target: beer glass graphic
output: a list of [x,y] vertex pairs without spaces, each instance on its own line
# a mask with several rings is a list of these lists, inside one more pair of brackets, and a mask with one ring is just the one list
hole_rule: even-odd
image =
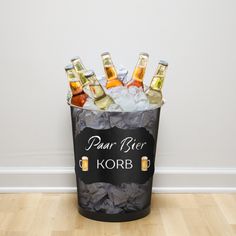
[[88,157],[86,156],[82,156],[81,160],[79,160],[79,165],[83,172],[84,171],[88,171],[88,165],[89,165],[88,161]]
[[148,171],[148,169],[150,166],[150,159],[149,161],[147,156],[142,156],[141,159],[141,171]]

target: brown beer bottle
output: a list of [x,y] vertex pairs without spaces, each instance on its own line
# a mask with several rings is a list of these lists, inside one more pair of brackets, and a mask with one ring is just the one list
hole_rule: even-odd
[[69,65],[65,67],[65,69],[69,83],[72,95],[71,100],[71,104],[75,105],[76,106],[83,107],[83,106],[87,99],[88,95],[85,93],[84,92],[81,83],[77,77],[76,76],[76,72],[73,66],[74,65]]
[[92,94],[92,99],[94,100],[94,104],[99,108],[102,110],[106,110],[108,109],[110,105],[115,103],[111,97],[105,93],[105,92],[101,85],[97,79],[95,73],[91,70],[89,70],[84,72],[84,76],[91,82],[89,86]]
[[148,98],[150,103],[153,104],[162,105],[162,100],[163,98],[161,89],[162,89],[164,81],[166,74],[167,66],[168,68],[168,63],[164,61],[161,60],[158,65],[157,71],[156,72],[153,77],[149,88],[146,92],[146,94]]
[[141,87],[143,88],[143,80],[145,73],[148,60],[149,56],[147,53],[140,53],[139,56],[139,58],[133,73],[132,78],[128,83],[127,86],[128,87],[132,86]]
[[111,87],[123,86],[123,83],[118,79],[117,72],[113,63],[111,57],[110,53],[106,52],[102,54],[101,55],[102,59],[105,73],[106,75],[107,80],[106,87],[108,89],[113,88]]

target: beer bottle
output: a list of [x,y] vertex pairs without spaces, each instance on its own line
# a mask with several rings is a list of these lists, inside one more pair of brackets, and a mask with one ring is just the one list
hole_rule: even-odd
[[164,78],[165,80],[166,70],[169,64],[166,62],[161,60],[158,65],[158,66],[157,70],[153,77],[149,88],[146,92],[147,97],[148,97],[150,103],[153,104],[161,105],[162,103],[162,92],[161,90],[163,86]]
[[79,75],[79,79],[81,82],[83,89],[84,92],[91,98],[93,98],[93,95],[91,91],[90,85],[93,81],[92,80],[90,81],[85,75],[85,73],[89,70],[83,70],[78,73],[80,73]]
[[108,89],[113,88],[111,87],[123,86],[123,83],[118,79],[117,72],[114,65],[113,64],[110,53],[106,52],[102,54],[101,55],[102,59],[105,73],[106,75],[107,80],[106,87]]
[[86,102],[87,96],[83,90],[82,85],[76,76],[76,73],[74,68],[73,65],[69,65],[65,67],[65,69],[69,83],[72,95],[71,100],[71,104],[72,104],[76,106],[83,107],[84,103]]
[[71,59],[71,63],[72,63],[76,72],[77,77],[79,78],[83,86],[87,85],[89,81],[88,81],[84,78],[83,73],[86,69],[83,64],[80,58],[78,57],[74,57],[76,58]]
[[149,56],[147,53],[140,53],[139,56],[139,58],[133,73],[132,78],[128,83],[127,86],[128,87],[132,86],[141,87],[143,88],[143,80],[145,73],[148,60]]
[[84,76],[84,73],[87,71],[80,58],[78,57],[74,57],[76,58],[71,59],[71,61],[75,69],[77,77],[78,77],[81,82],[84,91],[89,97],[93,97],[92,96],[89,85],[90,85],[90,81]]
[[108,95],[105,92],[101,85],[97,79],[95,74],[93,71],[89,70],[84,73],[85,78],[86,78],[91,82],[89,86],[91,91],[93,100],[95,105],[102,110],[107,110],[111,104],[114,104],[114,102],[112,98]]

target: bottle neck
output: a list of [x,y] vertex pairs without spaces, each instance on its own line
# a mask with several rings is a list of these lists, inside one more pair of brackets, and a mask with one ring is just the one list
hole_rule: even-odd
[[79,72],[79,78],[81,82],[82,86],[85,86],[89,84],[90,83],[88,79],[84,76],[84,72],[86,71],[83,70]]
[[163,86],[164,78],[163,76],[154,76],[151,82],[150,87],[150,88],[154,90],[159,91],[161,90]]
[[102,58],[104,67],[109,67],[114,66],[110,55],[104,55]]
[[71,80],[76,80],[76,78],[75,73],[76,73],[74,69],[69,69],[71,70],[67,70],[66,73],[69,83]]
[[94,100],[98,100],[106,96],[106,94],[103,88],[97,79],[95,75],[92,76],[87,79],[91,82],[90,83],[89,87],[92,94],[92,96]]
[[146,68],[148,60],[148,57],[144,56],[141,55],[138,60],[136,67],[141,67]]
[[132,76],[132,80],[133,80],[137,81],[142,82],[145,74],[147,64],[148,60],[148,57],[146,56],[140,55],[137,63]]
[[99,100],[107,96],[104,90],[100,84],[96,85],[94,85],[90,86],[90,89],[92,93],[94,100]]
[[73,61],[73,64],[76,71],[78,73],[83,70],[85,70],[85,68],[81,61],[80,60],[77,60]]
[[83,92],[82,86],[79,80],[78,79],[77,77],[76,79],[75,73],[76,73],[74,69],[70,69],[72,70],[67,70],[66,72],[70,87],[71,91],[74,97],[74,95],[76,95],[81,94],[79,93]]
[[104,71],[105,71],[107,82],[106,87],[107,89],[118,86],[123,86],[123,84],[118,78],[117,72],[115,67],[112,62],[111,57],[107,55],[106,54],[103,58]]

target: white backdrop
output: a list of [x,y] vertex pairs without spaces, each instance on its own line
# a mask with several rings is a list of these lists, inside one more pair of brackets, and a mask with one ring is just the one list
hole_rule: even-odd
[[[161,188],[196,187],[218,188],[227,187],[232,189],[236,187],[236,111],[235,74],[236,52],[236,4],[235,0],[199,1],[175,0],[110,1],[106,0],[94,1],[24,0],[20,1],[14,0],[6,1],[2,0],[0,10],[0,106],[1,110],[0,135],[0,185],[3,191],[11,190],[17,187],[73,187],[75,182],[71,182],[74,177],[69,177],[63,186],[64,177],[60,174],[73,174],[72,138],[69,108],[66,104],[67,81],[64,72],[64,67],[72,56],[80,55],[86,67],[94,69],[99,76],[103,71],[100,54],[105,51],[111,52],[115,65],[123,64],[131,73],[141,50],[150,53],[150,59],[145,80],[148,84],[160,58],[169,61],[169,68],[164,87],[166,103],[162,110],[158,140],[157,161],[157,174],[161,175],[154,185]],[[43,182],[47,182],[48,175],[56,180],[51,185]]]

